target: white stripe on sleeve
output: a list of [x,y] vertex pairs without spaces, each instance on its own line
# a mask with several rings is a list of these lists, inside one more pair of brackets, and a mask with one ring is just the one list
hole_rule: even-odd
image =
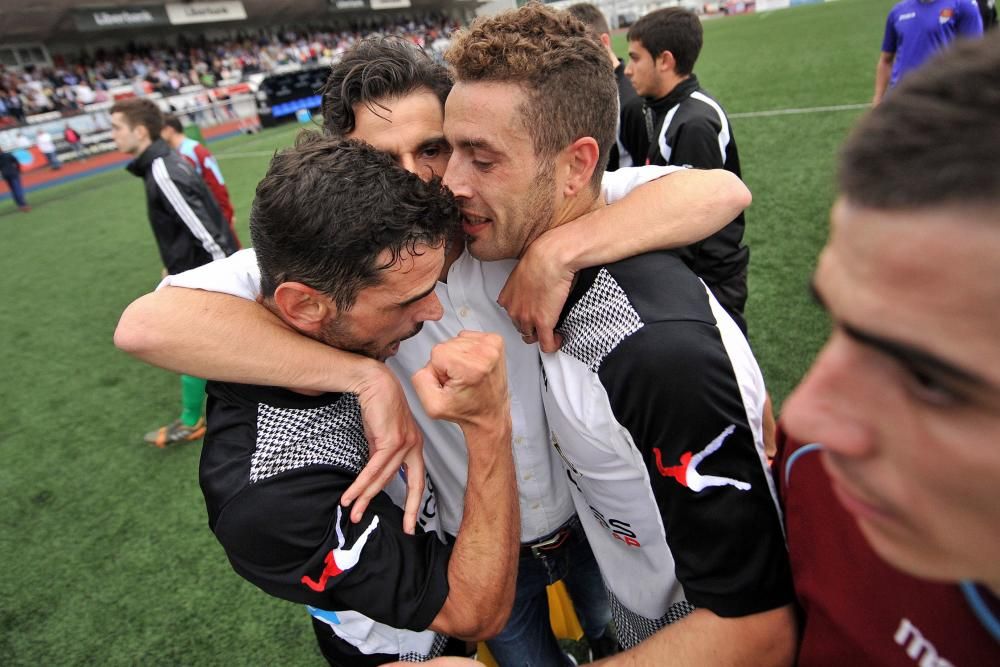
[[214,260],[225,258],[224,252],[189,205],[169,175],[164,161],[161,157],[154,160],[152,166],[152,173],[158,186],[179,217]]
[[696,99],[710,106],[717,114],[719,118],[721,128],[718,139],[723,165],[726,160],[726,150],[730,140],[730,136],[729,125],[725,115],[720,106],[712,99],[700,92],[696,91],[691,94],[691,98]]

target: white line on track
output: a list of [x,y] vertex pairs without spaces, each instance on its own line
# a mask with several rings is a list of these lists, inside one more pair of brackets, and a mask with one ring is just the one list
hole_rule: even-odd
[[741,118],[764,117],[801,114],[833,112],[855,110],[863,109],[869,107],[870,103],[861,103],[859,104],[851,104],[828,106],[805,108],[798,108],[778,109],[737,113],[728,113],[729,118]]

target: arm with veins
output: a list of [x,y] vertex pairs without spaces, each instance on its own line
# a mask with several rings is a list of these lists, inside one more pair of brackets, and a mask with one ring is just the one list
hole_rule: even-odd
[[[527,249],[502,290],[498,302],[506,309],[518,330],[536,332],[534,337],[525,337],[526,342],[538,341],[543,352],[555,352],[561,343],[554,330],[577,270],[616,261],[647,252],[684,246],[706,238],[726,225],[751,203],[751,194],[740,179],[728,171],[644,167],[607,174],[626,181],[625,187],[614,188],[606,195],[609,202],[621,199],[544,233]],[[644,170],[659,177],[629,190]]]
[[372,359],[338,350],[293,331],[267,309],[253,301],[228,294],[176,287],[164,287],[133,302],[123,313],[115,333],[115,346],[143,361],[172,371],[220,381],[288,387],[305,393],[350,392],[358,395],[371,454],[369,463],[343,497],[344,506],[356,498],[352,511],[352,520],[359,521],[366,505],[404,464],[408,474],[408,488],[403,529],[413,533],[424,483],[421,433],[411,413],[398,380],[384,364]]

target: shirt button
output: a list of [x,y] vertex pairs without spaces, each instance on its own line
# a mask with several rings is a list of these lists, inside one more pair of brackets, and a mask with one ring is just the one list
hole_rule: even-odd
[[518,436],[513,439],[514,444],[517,445],[522,445],[524,442],[524,438],[520,436]]
[[529,481],[533,479],[534,475],[530,472],[525,474],[523,478],[524,478],[525,481]]
[[469,314],[469,310],[468,308],[463,306],[459,309],[458,314],[459,312],[460,317],[467,317]]
[[535,510],[539,509],[540,505],[540,504],[536,502],[531,505],[531,509]]

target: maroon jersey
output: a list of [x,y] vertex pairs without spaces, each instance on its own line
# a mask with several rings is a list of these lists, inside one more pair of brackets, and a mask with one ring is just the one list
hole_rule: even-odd
[[[820,445],[803,445],[787,440],[781,443],[773,468],[785,510],[786,526],[794,583],[803,616],[803,638],[798,664],[803,666],[824,665],[924,667],[1000,665],[1000,641],[992,637],[981,620],[977,617],[959,586],[935,583],[911,577],[886,563],[869,546],[853,519],[836,498],[821,462]],[[996,598],[978,588],[978,592],[995,614]]]

